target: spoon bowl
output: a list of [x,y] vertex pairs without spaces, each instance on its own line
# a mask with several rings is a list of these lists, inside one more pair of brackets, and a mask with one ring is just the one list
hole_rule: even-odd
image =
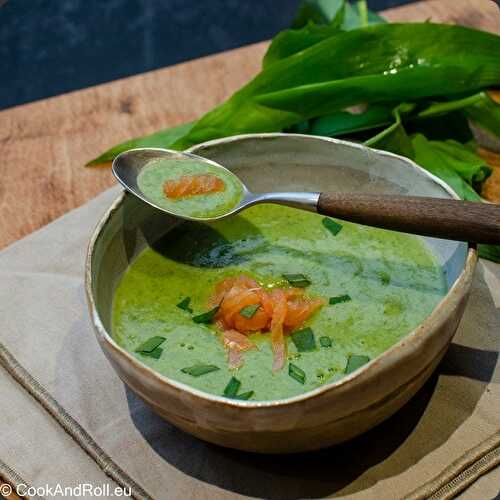
[[[293,192],[252,193],[242,181],[232,172],[215,161],[190,153],[158,148],[136,148],[124,152],[117,156],[112,164],[112,171],[115,177],[124,188],[151,206],[166,213],[183,219],[195,221],[210,222],[218,220],[234,215],[248,207],[260,203],[277,203],[304,209],[315,212],[317,208],[319,193]],[[138,178],[142,171],[154,161],[160,159],[175,162],[187,160],[195,161],[218,169],[226,175],[237,179],[242,188],[242,197],[231,209],[219,215],[208,217],[198,217],[178,212],[173,212],[160,205],[141,190],[138,184]]]

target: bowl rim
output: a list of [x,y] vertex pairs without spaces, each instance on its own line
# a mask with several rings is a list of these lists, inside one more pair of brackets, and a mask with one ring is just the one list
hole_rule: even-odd
[[[452,286],[426,318],[396,343],[360,368],[338,380],[320,386],[314,389],[292,397],[260,401],[245,401],[232,399],[202,391],[193,387],[165,376],[143,363],[119,345],[108,332],[101,321],[92,292],[92,258],[97,244],[107,223],[122,204],[127,195],[126,191],[122,191],[116,198],[99,220],[93,232],[88,245],[85,264],[85,290],[89,311],[97,340],[105,343],[114,351],[129,362],[134,369],[142,372],[153,378],[157,382],[179,391],[183,391],[197,398],[229,407],[255,409],[287,406],[318,397],[335,389],[353,384],[355,380],[361,377],[368,377],[383,363],[389,364],[399,355],[399,359],[409,355],[417,349],[431,327],[437,328],[448,319],[448,312],[452,311],[458,301],[468,290],[467,284],[471,282],[477,259],[477,250],[469,244],[464,267]],[[368,150],[376,154],[401,160],[438,184],[453,198],[460,199],[451,187],[439,178],[424,169],[408,158],[389,152],[372,148],[356,143],[339,139],[321,136],[310,136],[302,134],[274,133],[259,133],[257,134],[243,134],[207,141],[193,146],[185,151],[197,153],[207,147],[250,139],[270,139],[284,137],[293,137],[305,140],[315,140],[348,146],[363,150]]]

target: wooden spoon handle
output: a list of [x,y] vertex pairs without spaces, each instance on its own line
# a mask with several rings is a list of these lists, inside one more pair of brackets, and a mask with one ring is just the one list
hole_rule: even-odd
[[427,197],[421,197],[340,193],[321,193],[318,202],[317,211],[322,214],[336,217],[349,221],[381,228],[434,237],[479,243],[500,244],[500,205]]

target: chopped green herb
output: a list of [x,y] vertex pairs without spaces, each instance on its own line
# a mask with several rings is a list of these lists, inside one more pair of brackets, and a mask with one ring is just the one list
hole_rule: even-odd
[[145,353],[150,353],[156,349],[158,347],[165,341],[165,337],[159,336],[153,336],[141,344],[135,351],[136,352],[144,354]]
[[352,300],[350,296],[346,294],[344,295],[337,296],[333,297],[330,297],[329,302],[330,305],[333,305],[350,301]]
[[247,400],[251,398],[254,394],[254,391],[247,391],[249,392],[242,393],[234,397],[233,399],[242,400]]
[[358,355],[354,354],[349,356],[345,370],[345,373],[348,374],[358,369],[362,366],[370,361],[370,357],[363,355]]
[[153,359],[158,359],[160,358],[163,351],[164,350],[160,347],[158,347],[153,350],[154,351],[148,352],[140,352],[141,355],[148,357],[155,358]]
[[241,385],[240,381],[234,377],[232,377],[229,382],[225,388],[223,392],[223,395],[230,398],[234,398],[236,396],[239,389]]
[[326,348],[330,348],[332,346],[332,342],[329,336],[323,336],[321,338],[320,336],[319,342],[321,346],[322,347]]
[[190,367],[186,367],[181,369],[182,372],[190,375],[196,377],[207,374],[208,373],[219,370],[219,367],[212,365],[197,364]]
[[391,281],[390,276],[387,272],[383,271],[380,271],[378,274],[380,280],[383,285],[387,286],[390,282]]
[[293,286],[299,288],[304,288],[310,285],[312,283],[311,282],[307,277],[302,274],[283,274],[283,277]]
[[190,297],[186,297],[180,302],[175,306],[192,314],[193,310],[189,305],[191,301],[191,299]]
[[323,226],[335,236],[340,232],[343,226],[342,225],[327,217],[323,217],[322,222]]
[[204,313],[197,315],[192,318],[195,323],[203,323],[208,324],[212,322],[215,316],[218,311],[220,306],[219,305]]
[[315,338],[313,332],[311,328],[304,328],[304,329],[293,332],[291,336],[292,340],[296,347],[299,352],[308,352],[316,350],[316,343]]
[[306,375],[304,371],[302,369],[295,365],[291,363],[289,363],[289,369],[288,373],[290,377],[294,378],[297,381],[302,384],[304,384],[306,379]]
[[244,317],[249,319],[252,318],[261,305],[259,304],[254,304],[243,307],[240,311],[239,310],[240,315]]

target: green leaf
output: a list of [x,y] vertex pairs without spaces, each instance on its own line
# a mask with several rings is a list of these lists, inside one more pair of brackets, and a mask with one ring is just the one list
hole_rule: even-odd
[[224,396],[232,398],[236,396],[241,385],[240,381],[234,377],[232,377],[225,388],[223,392]]
[[312,23],[319,25],[323,25],[331,23],[345,7],[345,0],[303,0],[299,6],[296,16],[292,23],[292,28],[297,29],[304,28],[307,24]]
[[332,347],[332,341],[330,337],[327,336],[323,336],[319,338],[319,342],[322,348],[328,348]]
[[354,354],[349,356],[346,366],[345,371],[346,375],[347,374],[351,373],[370,361],[370,357],[363,355],[358,355]]
[[288,372],[289,376],[293,378],[297,381],[302,384],[304,384],[306,380],[306,375],[304,371],[300,368],[292,363],[289,363],[289,368]]
[[111,161],[119,154],[130,149],[142,147],[154,147],[169,148],[180,138],[189,132],[193,125],[193,123],[187,123],[181,125],[161,130],[149,135],[129,140],[115,146],[88,163],[87,166],[93,166],[102,164]]
[[366,26],[369,24],[374,24],[385,23],[387,22],[383,17],[372,11],[367,9],[366,2],[365,0],[357,0],[355,7],[350,4],[346,4],[346,9],[344,22],[342,26],[344,30],[348,30]]
[[[354,109],[348,109],[310,120],[307,124],[307,128],[299,132],[332,137],[387,126],[399,121],[405,124],[405,128],[408,128],[414,132],[420,132],[427,136],[429,125],[437,124],[436,128],[445,130],[438,130],[442,132],[451,131],[452,135],[457,132],[456,121],[461,120],[460,127],[465,126],[467,137],[463,137],[461,130],[459,139],[467,140],[471,137],[465,115],[460,116],[458,112],[462,110],[467,110],[470,105],[480,103],[486,98],[491,101],[483,91],[466,97],[454,100],[436,101],[419,101],[417,110],[413,111],[417,103],[411,104],[412,108],[405,107],[403,115],[399,111],[397,103],[384,103],[358,106]],[[450,113],[454,113],[452,122],[448,117]],[[395,111],[399,116],[395,117]]]
[[496,262],[500,263],[500,246],[491,245],[485,244],[478,244],[478,253],[479,257],[487,259]]
[[321,117],[312,120],[308,129],[307,134],[332,137],[371,129],[385,126],[390,124],[393,120],[393,110],[396,105],[378,104],[374,104],[369,106],[363,111],[346,110],[340,111]]
[[249,392],[242,393],[238,395],[234,396],[233,400],[234,399],[241,400],[247,400],[251,398],[254,394],[254,391],[247,391]]
[[321,220],[323,225],[332,235],[336,236],[341,230],[343,226],[342,225],[327,217],[325,217]]
[[470,141],[473,137],[468,120],[463,110],[456,110],[445,114],[431,115],[424,118],[419,118],[409,117],[404,123],[405,130],[410,137],[416,134],[423,134],[428,140],[443,140],[454,139],[462,143]]
[[482,101],[485,97],[485,92],[480,92],[468,96],[455,98],[446,96],[444,99],[438,101],[434,100],[419,101],[417,112],[408,116],[402,117],[405,124],[405,128],[409,135],[416,133],[422,133],[427,139],[436,140],[441,140],[454,139],[463,143],[472,139],[472,135],[465,111],[470,106]]
[[415,159],[416,163],[445,181],[457,194],[460,198],[472,201],[481,201],[481,199],[470,183],[483,181],[491,172],[490,167],[477,155],[464,146],[455,141],[428,141],[422,134],[416,134],[412,139],[412,143],[415,153]]
[[259,304],[254,304],[243,307],[239,312],[239,314],[244,317],[249,319],[252,318],[261,305]]
[[186,297],[175,306],[190,313],[194,312],[192,311],[194,310],[190,307],[189,307],[191,300],[191,298],[190,297]]
[[301,28],[312,22],[316,24],[326,24],[331,23],[334,19],[339,17],[339,13],[343,10],[341,27],[344,29],[353,29],[361,26],[365,26],[367,22],[370,24],[382,23],[386,22],[384,18],[366,8],[366,1],[356,2],[354,8],[348,1],[338,0],[303,0],[300,5],[295,19],[292,25],[293,28]]
[[315,339],[314,334],[311,328],[304,328],[304,329],[293,332],[291,336],[292,340],[296,347],[298,352],[310,352],[316,350],[316,343]]
[[195,323],[202,324],[200,323],[208,324],[212,323],[213,320],[218,311],[220,306],[219,305],[204,313],[197,315],[192,318]]
[[290,29],[281,32],[274,38],[265,55],[263,61],[263,68],[266,68],[278,61],[286,58],[310,47],[339,32],[343,17],[344,9],[340,8],[336,18],[329,25],[316,25],[310,21],[307,25],[299,30]]
[[463,145],[453,140],[445,141],[430,141],[431,145],[442,158],[446,158],[447,165],[449,163],[451,168],[470,185],[477,183],[481,183],[491,174],[492,170],[480,156]]
[[414,150],[410,139],[403,126],[402,120],[402,116],[409,114],[415,109],[416,105],[413,103],[402,103],[393,110],[394,123],[376,135],[365,142],[365,145],[372,147],[389,151],[406,156],[410,158],[414,158]]
[[301,121],[329,114],[359,103],[374,103],[384,101],[413,101],[417,99],[475,91],[500,82],[500,65],[496,56],[500,49],[500,37],[492,34],[457,26],[420,23],[379,24],[339,33],[295,54],[271,64],[227,101],[202,117],[187,134],[173,145],[177,148],[185,148],[203,141],[243,133],[279,131]]
[[344,294],[346,295],[343,295],[332,297],[329,298],[329,303],[330,305],[334,305],[350,301],[352,300],[350,296],[348,294]]
[[483,92],[480,99],[465,108],[465,115],[476,124],[487,130],[495,136],[500,138],[500,104],[495,103],[485,92]]
[[379,279],[381,284],[385,286],[389,285],[389,284],[391,280],[390,274],[385,271],[380,271],[376,273]]
[[[227,101],[208,113],[195,123],[162,131],[165,136],[155,134],[117,146],[91,163],[95,164],[110,160],[118,153],[131,147],[147,145],[182,149],[204,141],[241,133],[269,132],[278,131],[309,119],[327,115],[361,103],[369,104],[390,101],[406,101],[471,92],[500,84],[500,65],[496,56],[500,50],[500,36],[457,26],[422,23],[380,24],[338,33],[299,52],[271,64]],[[178,139],[172,143],[172,132]],[[350,11],[346,7],[346,18]]]
[[427,107],[416,114],[415,119],[421,119],[445,114],[472,106],[482,101],[487,96],[483,91],[460,99],[431,102]]
[[140,345],[135,351],[135,352],[142,353],[150,353],[156,349],[158,347],[166,340],[165,337],[159,336],[153,336],[141,344]]
[[219,370],[219,367],[218,367],[214,365],[198,364],[188,367],[183,368],[182,367],[181,372],[188,374],[194,377],[202,376],[211,372]]
[[163,351],[164,350],[160,347],[158,347],[153,350],[149,352],[140,352],[140,354],[144,356],[149,357],[156,359],[158,359],[160,358]]
[[357,0],[356,5],[358,12],[359,19],[359,23],[361,27],[367,26],[369,24],[368,15],[368,11],[367,7],[366,0]]
[[305,275],[301,274],[283,274],[283,277],[293,286],[299,288],[304,288],[310,285],[312,283],[311,282]]

